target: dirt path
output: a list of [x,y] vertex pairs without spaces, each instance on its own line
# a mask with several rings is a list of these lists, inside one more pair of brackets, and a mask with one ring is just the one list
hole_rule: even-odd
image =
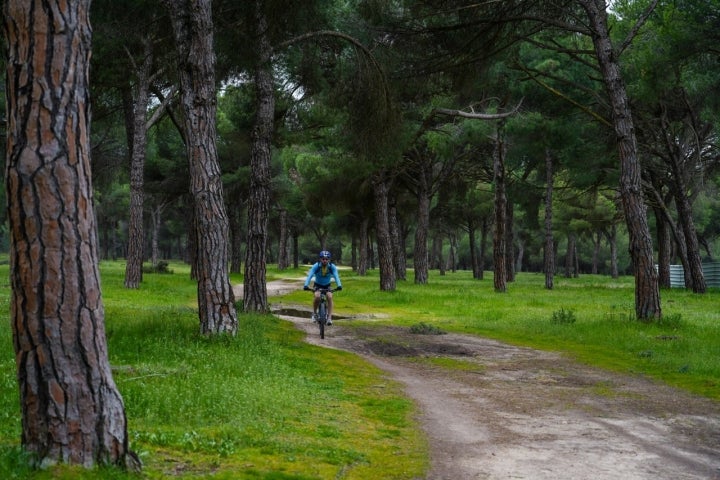
[[[337,316],[325,339],[321,341],[305,306],[290,308],[286,304],[279,314],[307,333],[307,341],[314,344],[355,352],[385,371],[393,378],[405,385],[406,394],[419,406],[421,423],[429,440],[432,466],[427,478],[435,480],[494,479],[624,479],[720,479],[720,403],[702,399],[639,377],[615,374],[577,364],[558,354],[517,347],[477,337],[453,334],[439,335],[416,335],[405,329],[384,326],[356,328],[345,328],[352,320]],[[462,361],[468,368],[448,370],[416,359],[442,356]]]

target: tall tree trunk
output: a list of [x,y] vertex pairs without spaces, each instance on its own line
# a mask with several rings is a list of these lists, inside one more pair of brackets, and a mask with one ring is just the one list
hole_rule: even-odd
[[388,215],[390,231],[391,243],[393,251],[393,262],[396,278],[400,280],[406,280],[405,247],[403,240],[402,230],[398,216],[397,207],[397,200],[395,195],[390,195],[388,209]]
[[629,235],[629,248],[634,270],[635,284],[635,310],[637,319],[648,320],[661,317],[661,306],[658,279],[654,264],[652,241],[646,215],[646,208],[643,202],[641,184],[641,167],[638,157],[637,140],[626,89],[608,30],[606,3],[593,0],[577,0],[588,15],[596,55],[611,105],[613,121],[620,161],[620,192]]
[[576,235],[572,232],[568,234],[567,241],[567,247],[565,261],[565,278],[569,278],[573,277],[574,257],[575,253]]
[[299,268],[299,234],[296,228],[293,228],[292,233],[292,248],[293,268]]
[[592,232],[593,246],[593,252],[591,266],[591,274],[598,274],[598,268],[602,237],[601,232]]
[[670,264],[672,249],[672,239],[670,227],[659,207],[654,207],[654,211],[656,224],[656,233],[658,248],[658,272],[659,284],[661,288],[671,288]]
[[677,165],[677,161],[673,161],[674,188],[672,189],[678,215],[678,219],[685,241],[687,260],[688,273],[691,278],[691,283],[688,285],[694,293],[706,293],[707,288],[702,267],[702,262],[697,234],[694,224],[692,209],[686,193],[687,189],[683,180],[682,173]]
[[482,273],[480,267],[480,263],[478,257],[477,245],[476,238],[476,225],[473,219],[467,219],[468,239],[471,267],[474,279],[482,279]]
[[543,261],[545,276],[545,289],[552,290],[554,286],[555,262],[554,248],[553,225],[553,204],[554,170],[552,152],[547,148],[545,152],[546,181],[545,204],[545,213],[544,224],[545,230],[544,257]]
[[274,112],[275,108],[274,83],[270,61],[272,50],[267,33],[267,20],[263,11],[262,1],[256,0],[254,4],[255,12],[255,28],[257,43],[258,62],[255,68],[256,114],[252,135],[250,194],[248,210],[247,248],[244,281],[244,311],[268,312],[269,308],[267,295],[266,274],[267,227],[269,214],[271,179],[270,167],[272,134],[274,130]]
[[417,192],[417,221],[414,242],[414,284],[427,284],[429,272],[428,235],[430,224],[430,194],[425,175],[421,174],[417,178],[418,183]]
[[152,243],[151,250],[151,259],[153,268],[157,268],[159,256],[159,237],[162,218],[162,213],[164,209],[164,205],[158,205],[153,208],[151,214],[152,227],[151,242]]
[[505,179],[505,167],[504,162],[506,150],[504,127],[503,122],[499,122],[496,131],[495,145],[493,155],[495,194],[494,202],[495,210],[495,229],[493,245],[494,271],[494,291],[502,293],[507,291],[506,254],[506,238],[505,229],[507,224],[506,217],[506,209],[507,203]]
[[197,249],[198,301],[201,334],[237,333],[238,322],[228,270],[229,258],[228,219],[225,208],[221,175],[217,154],[216,135],[215,57],[214,52],[211,0],[163,0],[172,20],[180,62],[179,68],[187,152],[194,209]]
[[508,282],[514,282],[515,278],[515,260],[514,237],[514,207],[512,201],[506,201],[506,228],[505,232],[506,236],[505,246],[506,250],[506,255],[505,259],[506,263],[506,276]]
[[289,258],[288,239],[289,241],[288,211],[283,208],[279,208],[279,227],[280,233],[278,243],[278,267],[280,270],[284,270],[288,268],[290,263]]
[[457,263],[458,265],[457,252],[458,246],[457,235],[453,233],[453,234],[449,235],[449,243],[450,251],[449,249],[448,267],[454,274],[457,270]]
[[445,269],[446,265],[444,261],[443,252],[443,244],[444,236],[440,231],[436,231],[433,236],[432,253],[432,262],[434,267],[438,269],[441,276],[445,275]]
[[479,257],[479,263],[478,267],[480,276],[477,278],[481,280],[484,279],[485,264],[485,260],[487,255],[487,247],[489,232],[491,224],[490,219],[486,217],[482,219],[481,230],[480,246]]
[[135,71],[136,83],[133,98],[133,121],[130,168],[130,207],[128,227],[128,250],[127,254],[124,287],[131,289],[138,289],[142,280],[142,267],[144,256],[143,246],[144,242],[143,216],[144,208],[144,170],[147,140],[146,131],[146,120],[149,97],[151,71],[153,64],[153,58],[150,40],[144,37],[144,58],[142,63],[136,66]]
[[369,236],[369,219],[365,217],[360,221],[359,234],[359,255],[357,269],[358,276],[365,276],[367,272],[370,263],[368,257],[370,253]]
[[380,274],[380,291],[394,291],[396,288],[396,280],[392,256],[393,254],[388,214],[388,204],[389,188],[388,181],[385,177],[384,173],[379,173],[374,176],[373,181],[373,188],[375,203],[376,227],[376,233]]
[[617,225],[613,223],[610,232],[608,236],[608,240],[610,247],[610,256],[611,274],[611,278],[615,279],[619,278],[618,264],[617,245]]
[[88,77],[91,42],[88,1],[80,0],[74,2],[6,0],[3,7],[7,58],[7,93],[6,184],[10,238],[11,323],[20,395],[22,448],[33,455],[39,466],[62,462],[90,467],[96,464],[125,465],[139,469],[137,458],[129,451],[127,425],[123,400],[113,380],[108,357],[98,262],[98,247],[93,204],[90,165],[90,106]]
[[242,263],[242,227],[240,215],[240,209],[231,209],[228,214],[230,242],[230,273],[241,273]]
[[522,271],[522,266],[524,258],[525,242],[522,238],[519,238],[517,242],[518,248],[516,258],[514,263],[516,272]]

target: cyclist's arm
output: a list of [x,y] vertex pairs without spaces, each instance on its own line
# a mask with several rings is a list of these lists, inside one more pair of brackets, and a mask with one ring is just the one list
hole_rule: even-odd
[[333,264],[333,275],[336,285],[336,287],[342,287],[342,283],[341,283],[339,275],[337,266]]
[[313,264],[309,271],[304,284],[304,287],[309,287],[309,284],[315,274],[316,266],[316,264]]

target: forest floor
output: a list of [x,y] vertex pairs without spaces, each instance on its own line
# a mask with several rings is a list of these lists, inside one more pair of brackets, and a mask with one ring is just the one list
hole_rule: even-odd
[[[479,337],[459,334],[423,335],[411,333],[409,329],[384,325],[350,328],[346,326],[354,320],[337,312],[324,340],[320,340],[317,328],[310,320],[310,304],[291,308],[286,305],[277,314],[305,332],[309,343],[352,352],[362,356],[404,386],[406,394],[418,407],[420,423],[428,439],[431,457],[431,468],[427,478],[433,480],[482,479],[620,479],[720,479],[720,403],[675,389],[640,376],[618,374],[580,364],[557,353],[518,347]],[[267,286],[270,297],[293,288],[286,282],[273,282]],[[462,367],[449,369],[430,361],[444,356]]]

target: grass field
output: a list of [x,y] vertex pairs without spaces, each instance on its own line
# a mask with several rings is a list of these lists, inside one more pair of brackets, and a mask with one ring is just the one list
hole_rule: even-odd
[[[111,469],[88,471],[62,466],[38,473],[29,469],[19,449],[20,427],[17,386],[8,310],[9,286],[0,291],[0,419],[0,479],[116,478],[325,479],[409,479],[421,477],[428,463],[425,441],[413,419],[413,405],[401,395],[399,387],[371,365],[352,355],[306,345],[294,327],[269,315],[240,315],[240,333],[236,339],[200,337],[196,309],[196,287],[185,264],[171,263],[172,274],[146,274],[140,290],[123,289],[124,263],[104,261],[101,266],[109,351],[114,377],[126,403],[131,445],[145,463],[140,477]],[[362,278],[343,268],[344,290],[336,295],[337,316],[383,314],[371,321],[411,327],[421,324],[444,330],[482,335],[522,345],[566,352],[580,361],[619,371],[646,375],[720,401],[720,291],[698,296],[678,289],[662,292],[664,319],[652,325],[633,320],[633,278],[616,280],[590,275],[574,279],[556,278],[554,291],[545,291],[543,275],[520,274],[505,294],[494,293],[491,273],[482,281],[473,280],[468,272],[432,274],[428,285],[414,285],[412,280],[398,282],[396,292],[380,292],[377,271]],[[270,268],[267,279],[292,278],[300,285],[306,268],[281,272]],[[297,291],[270,301],[309,304],[308,292]],[[358,326],[371,320],[357,320],[343,323]],[[233,277],[233,284],[242,283],[242,277]],[[7,265],[0,267],[7,280]]]

